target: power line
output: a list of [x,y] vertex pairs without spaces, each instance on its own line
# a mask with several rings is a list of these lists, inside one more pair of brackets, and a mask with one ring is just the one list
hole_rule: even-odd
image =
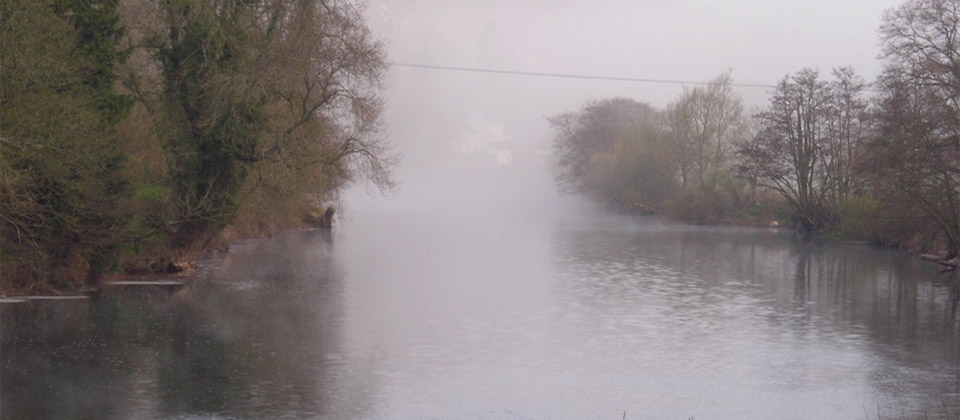
[[[539,72],[493,69],[431,65],[407,63],[387,62],[385,63],[391,66],[424,69],[469,72],[502,74],[559,78],[599,80],[668,84],[693,85],[707,85],[711,83],[707,82],[660,79],[640,78],[605,76]],[[777,86],[764,84],[736,83],[731,83],[730,86],[753,88],[774,88]]]

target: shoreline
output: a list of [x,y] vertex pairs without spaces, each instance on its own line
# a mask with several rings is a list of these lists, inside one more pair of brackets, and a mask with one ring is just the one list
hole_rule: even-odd
[[[37,293],[29,293],[24,290],[4,290],[0,295],[1,300],[19,300],[42,297],[87,296],[90,291],[99,289],[112,283],[131,282],[143,282],[143,284],[160,284],[168,282],[180,282],[184,284],[189,284],[203,277],[204,270],[198,262],[220,258],[229,253],[232,247],[249,241],[266,240],[288,233],[332,230],[328,228],[311,226],[303,226],[295,229],[277,229],[257,235],[229,233],[219,247],[196,253],[193,257],[178,259],[161,258],[150,263],[159,263],[162,268],[161,272],[149,271],[142,268],[134,272],[126,271],[104,274],[97,274],[95,279],[76,289],[52,289],[42,290]],[[171,267],[175,267],[175,271],[163,272]]]
[[[165,272],[124,272],[97,275],[95,280],[76,290],[53,290],[54,294],[49,290],[39,294],[24,293],[24,290],[7,290],[0,294],[0,300],[18,301],[31,298],[44,297],[51,298],[77,296],[87,296],[91,290],[96,290],[111,283],[128,282],[159,283],[172,281],[187,284],[197,279],[202,272],[197,263],[203,260],[215,258],[229,252],[229,248],[246,241],[268,239],[283,233],[318,230],[325,228],[313,227],[302,227],[298,229],[273,231],[268,234],[259,236],[239,235],[231,237],[227,246],[205,252],[193,258],[176,261],[163,258],[154,262],[162,264],[163,270],[176,270]],[[805,233],[795,228],[774,222],[728,219],[714,222],[685,220],[658,212],[649,212],[641,210],[620,209],[614,210],[633,217],[663,217],[680,224],[695,227],[730,227],[753,228],[782,231],[786,231],[818,238],[824,242],[839,246],[852,246],[875,247],[879,249],[890,249],[945,267],[941,273],[960,271],[960,258],[946,259],[946,250],[941,249],[933,252],[914,251],[897,245],[887,245],[868,240],[832,239],[823,234],[815,233]]]
[[646,217],[653,216],[665,218],[680,224],[697,227],[734,227],[772,229],[792,232],[810,237],[815,237],[824,242],[840,246],[852,246],[873,247],[898,251],[919,259],[933,263],[946,268],[940,273],[946,273],[954,271],[960,271],[960,256],[950,259],[946,258],[948,251],[944,249],[938,249],[934,251],[911,250],[902,245],[890,245],[862,239],[833,239],[822,233],[806,233],[794,227],[782,224],[777,221],[768,222],[749,220],[726,219],[718,221],[692,221],[657,211],[652,211],[643,208],[625,209],[615,209],[613,210],[630,216],[639,217]]

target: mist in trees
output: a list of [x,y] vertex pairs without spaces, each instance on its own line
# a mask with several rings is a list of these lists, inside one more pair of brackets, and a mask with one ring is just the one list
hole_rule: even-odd
[[[732,73],[725,72],[707,84],[687,89],[662,111],[627,99],[594,101],[575,112],[550,118],[558,164],[557,183],[564,190],[584,193],[620,208],[665,214],[690,221],[766,223],[774,219],[806,231],[918,249],[947,249],[947,258],[956,257],[960,237],[960,46],[957,35],[960,18],[960,0],[913,0],[887,12],[880,29],[885,69],[874,84],[869,84],[850,67],[836,68],[826,78],[814,69],[802,69],[782,79],[772,91],[768,105],[749,116],[732,87]],[[642,117],[626,112],[610,112],[613,103],[624,109],[645,109]]]
[[701,185],[711,177],[712,173],[719,171],[727,165],[733,139],[742,134],[744,118],[743,101],[732,89],[732,71],[726,71],[704,86],[686,89],[677,100],[668,105],[666,112],[667,124],[674,143],[676,162],[679,172],[681,186],[685,190],[697,183]]
[[698,221],[718,221],[726,215],[726,207],[738,205],[741,199],[738,191],[730,195],[731,184],[739,182],[732,178],[729,163],[734,139],[746,129],[742,100],[731,88],[732,78],[730,72],[725,72],[707,84],[687,90],[664,110],[656,109],[650,105],[623,98],[590,102],[577,112],[559,115],[548,119],[555,132],[554,147],[558,157],[557,183],[564,191],[585,193],[600,201],[622,208],[667,214]]
[[588,103],[578,112],[562,114],[548,119],[557,135],[554,147],[559,159],[557,178],[558,184],[563,190],[587,192],[591,189],[587,184],[588,171],[595,170],[596,164],[591,164],[591,160],[603,155],[613,153],[616,146],[624,147],[628,138],[643,126],[649,126],[656,123],[657,113],[650,105],[625,98],[615,98]]
[[189,258],[220,245],[225,231],[233,235],[261,234],[296,225],[302,214],[336,199],[336,191],[352,180],[366,178],[383,188],[390,188],[394,157],[381,133],[380,81],[385,67],[381,44],[370,35],[357,4],[341,0],[265,1],[174,0],[3,1],[3,87],[2,118],[3,222],[2,226],[4,283],[20,289],[79,286],[94,274],[143,265],[156,258]]

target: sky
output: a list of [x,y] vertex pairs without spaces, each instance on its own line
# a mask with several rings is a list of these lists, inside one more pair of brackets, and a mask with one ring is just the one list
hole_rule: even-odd
[[[595,0],[368,0],[366,14],[371,30],[384,44],[389,62],[521,71],[703,82],[730,68],[735,82],[769,85],[805,67],[819,69],[826,77],[835,66],[851,66],[869,82],[881,69],[878,29],[884,11],[902,3],[897,0],[680,0]],[[684,85],[570,79],[418,69],[393,66],[387,71],[384,87],[386,135],[403,157],[397,173],[401,180],[419,175],[435,175],[438,164],[463,158],[460,145],[484,127],[499,127],[521,155],[549,149],[550,133],[547,117],[574,110],[590,100],[624,96],[662,108],[682,92]],[[766,104],[769,88],[737,88],[749,109]]]

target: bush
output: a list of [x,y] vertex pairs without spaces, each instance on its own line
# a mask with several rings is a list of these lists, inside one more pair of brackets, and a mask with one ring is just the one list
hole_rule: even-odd
[[839,207],[840,221],[834,235],[842,239],[849,239],[868,240],[878,242],[883,238],[883,224],[879,216],[882,211],[880,203],[873,199],[866,197],[852,196],[842,200]]

